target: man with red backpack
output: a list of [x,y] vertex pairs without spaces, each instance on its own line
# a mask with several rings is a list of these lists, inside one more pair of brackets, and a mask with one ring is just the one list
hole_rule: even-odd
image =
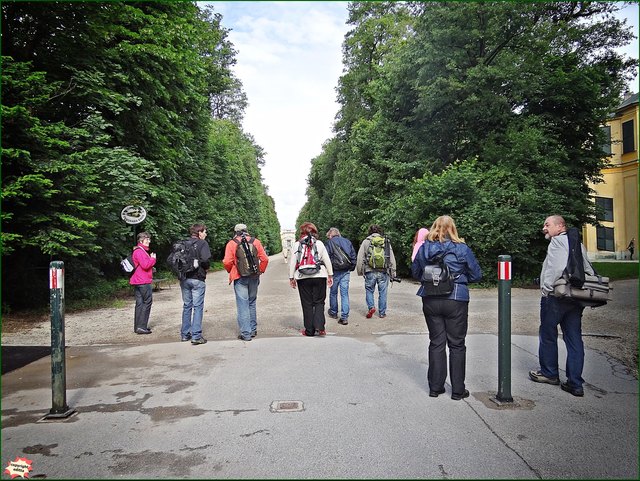
[[234,237],[226,244],[223,264],[229,275],[229,285],[233,281],[237,308],[237,320],[240,332],[238,339],[245,341],[251,341],[257,334],[257,311],[256,304],[260,275],[266,271],[269,259],[264,248],[258,239],[249,235],[246,224],[237,224],[234,229]]

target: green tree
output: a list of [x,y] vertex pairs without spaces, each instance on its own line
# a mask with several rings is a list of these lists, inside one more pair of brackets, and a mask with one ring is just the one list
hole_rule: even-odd
[[[43,272],[52,256],[66,262],[69,295],[118,271],[117,261],[131,249],[131,229],[119,219],[120,210],[127,204],[142,204],[149,214],[138,228],[150,231],[160,256],[165,255],[172,240],[184,236],[190,223],[202,221],[212,228],[212,251],[220,254],[238,216],[242,216],[268,239],[268,248],[277,253],[280,243],[274,206],[261,177],[262,150],[239,126],[247,100],[241,84],[231,71],[236,56],[219,15],[210,8],[200,9],[195,2],[2,2],[2,164],[2,199],[3,293],[5,304],[32,300],[33,274]],[[46,275],[35,291],[46,301]]]
[[354,27],[345,40],[344,55],[345,72],[339,86],[341,107],[335,134],[312,164],[306,209],[320,219],[348,218],[353,232],[362,234],[368,224],[378,222],[403,245],[393,249],[407,259],[413,234],[420,226],[429,226],[437,215],[448,214],[455,218],[485,267],[493,266],[497,254],[508,253],[518,257],[518,271],[527,276],[538,270],[544,247],[538,226],[549,213],[563,213],[575,226],[595,221],[588,183],[597,180],[606,161],[600,146],[604,143],[600,127],[617,104],[636,63],[614,51],[632,38],[629,29],[611,15],[622,5],[602,2],[540,2],[518,3],[488,2],[412,2],[400,4],[356,2],[350,4],[350,21]]

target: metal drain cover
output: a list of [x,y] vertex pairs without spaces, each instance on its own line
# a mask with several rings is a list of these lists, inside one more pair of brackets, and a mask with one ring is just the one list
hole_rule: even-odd
[[270,412],[299,412],[304,410],[304,406],[302,401],[273,401],[270,407]]

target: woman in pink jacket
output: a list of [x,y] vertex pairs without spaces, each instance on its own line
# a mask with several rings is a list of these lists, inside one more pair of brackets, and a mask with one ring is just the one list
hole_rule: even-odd
[[134,315],[134,332],[137,334],[150,334],[152,331],[148,328],[148,324],[152,302],[152,288],[153,268],[156,263],[156,253],[149,253],[149,247],[151,239],[150,235],[146,232],[140,232],[137,237],[138,243],[134,248],[132,257],[134,262],[135,269],[133,274],[130,279],[130,284],[135,287],[134,293],[136,301]]

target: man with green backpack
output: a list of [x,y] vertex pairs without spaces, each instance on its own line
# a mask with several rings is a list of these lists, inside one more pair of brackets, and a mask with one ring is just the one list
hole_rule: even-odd
[[396,260],[391,245],[380,226],[374,224],[369,227],[369,236],[362,241],[359,249],[356,266],[358,275],[365,276],[365,296],[368,310],[365,318],[371,318],[376,311],[374,296],[375,287],[378,286],[378,311],[380,319],[386,317],[387,299],[387,290],[390,279],[396,279]]

